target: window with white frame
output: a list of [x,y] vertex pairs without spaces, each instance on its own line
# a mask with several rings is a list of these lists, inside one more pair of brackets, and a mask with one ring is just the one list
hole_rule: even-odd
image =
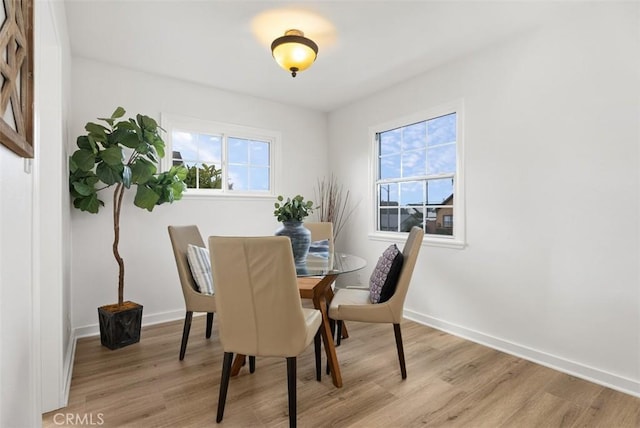
[[184,165],[188,171],[186,180],[187,194],[212,195],[274,195],[274,169],[275,147],[279,139],[279,133],[272,131],[163,114],[162,124],[166,132],[167,154],[164,167],[168,169],[171,165]]
[[380,234],[409,231],[414,225],[424,229],[426,241],[445,241],[463,243],[462,176],[461,165],[462,141],[461,124],[462,106],[458,103],[372,128],[375,147],[375,234]]

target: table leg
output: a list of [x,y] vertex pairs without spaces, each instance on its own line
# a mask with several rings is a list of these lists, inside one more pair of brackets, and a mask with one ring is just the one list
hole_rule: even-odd
[[[329,287],[328,286],[326,299],[327,301],[327,305],[329,305],[334,296],[333,288]],[[348,332],[346,326],[346,325],[343,321],[342,330],[342,339],[346,339],[349,337]]]
[[333,384],[338,388],[342,387],[342,380],[340,370],[337,359],[336,351],[329,322],[326,303],[325,299],[318,296],[314,296],[313,300],[315,308],[321,311],[322,317],[322,323],[320,329],[324,344],[325,350],[331,373]]
[[231,376],[236,376],[238,375],[241,368],[245,363],[246,361],[246,356],[242,354],[236,354],[236,356],[231,369]]

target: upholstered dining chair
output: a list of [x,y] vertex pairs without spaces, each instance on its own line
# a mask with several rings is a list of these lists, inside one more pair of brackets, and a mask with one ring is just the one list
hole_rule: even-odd
[[296,357],[314,340],[317,376],[320,370],[320,338],[319,329],[322,320],[320,311],[302,307],[296,279],[295,266],[289,238],[282,236],[252,237],[214,237],[209,237],[209,242],[213,279],[216,289],[219,335],[224,354],[216,422],[222,421],[223,417],[233,358],[233,353],[266,357],[285,357],[287,362],[289,422],[291,427],[295,427],[297,418],[296,377]]
[[403,261],[394,293],[387,301],[380,303],[371,303],[369,289],[358,289],[342,288],[337,291],[331,302],[329,310],[329,317],[337,322],[337,343],[340,344],[342,321],[354,321],[374,323],[386,323],[393,324],[402,379],[406,379],[406,370],[400,324],[403,318],[403,306],[424,235],[423,229],[415,226],[411,229],[402,251]]
[[185,226],[168,226],[168,230],[177,267],[180,282],[184,298],[186,309],[179,359],[183,360],[185,355],[193,314],[195,312],[207,312],[206,338],[209,339],[211,336],[214,312],[216,311],[216,299],[214,295],[209,295],[198,292],[190,267],[187,255],[189,244],[202,248],[206,247],[197,226],[193,225]]
[[311,233],[311,241],[316,242],[326,240],[328,241],[329,249],[328,247],[329,253],[332,253],[334,249],[333,228],[333,223],[329,222],[304,222],[303,224]]

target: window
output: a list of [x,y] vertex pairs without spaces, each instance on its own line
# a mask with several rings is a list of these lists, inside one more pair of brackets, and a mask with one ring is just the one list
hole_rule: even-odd
[[461,130],[462,107],[458,104],[437,109],[387,124],[372,128],[375,157],[375,220],[374,235],[383,236],[395,232],[408,232],[414,225],[424,228],[426,241],[448,243],[456,246],[463,243],[461,160],[462,147]]
[[188,169],[186,194],[199,195],[263,195],[274,196],[274,165],[275,147],[280,136],[277,132],[167,115],[163,115],[162,124],[167,133],[166,142],[168,148],[166,152],[172,155],[165,158],[165,167],[172,165],[183,165]]

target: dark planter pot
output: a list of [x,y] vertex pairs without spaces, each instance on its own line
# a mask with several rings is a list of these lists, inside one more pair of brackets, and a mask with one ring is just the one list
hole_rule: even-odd
[[282,227],[275,232],[275,236],[285,236],[289,237],[291,241],[293,254],[296,265],[305,264],[311,241],[311,232],[305,227],[301,221],[284,221]]
[[115,304],[102,306],[98,308],[101,344],[112,350],[120,348],[135,343],[139,342],[140,338],[143,306],[133,302],[127,301],[121,305]]

